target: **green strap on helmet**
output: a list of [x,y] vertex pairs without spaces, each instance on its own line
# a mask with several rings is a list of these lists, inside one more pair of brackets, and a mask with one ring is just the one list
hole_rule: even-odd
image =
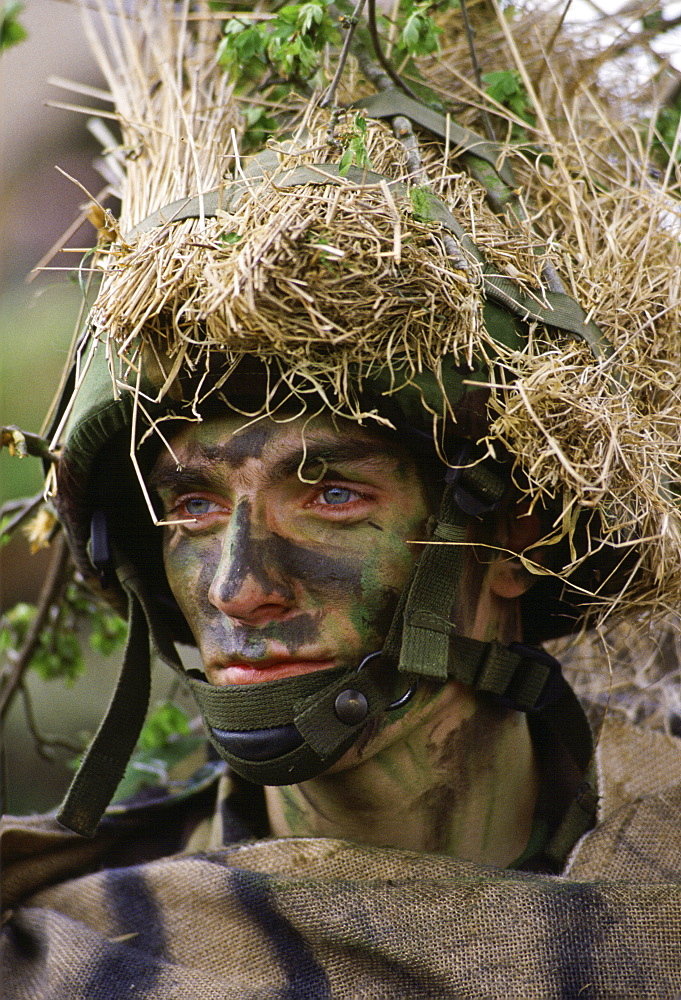
[[149,635],[145,613],[139,599],[129,590],[129,633],[119,679],[105,716],[94,739],[83,758],[78,771],[57,814],[58,821],[64,826],[83,836],[92,837],[124,774],[137,742],[147,711],[150,689],[150,664]]

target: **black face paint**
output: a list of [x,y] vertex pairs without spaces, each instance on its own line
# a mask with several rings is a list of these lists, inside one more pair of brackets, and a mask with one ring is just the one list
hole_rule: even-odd
[[216,597],[223,603],[228,603],[238,594],[248,576],[252,576],[265,594],[276,594],[289,601],[293,600],[293,589],[281,572],[281,564],[273,563],[267,542],[253,540],[251,529],[251,506],[249,500],[241,500],[234,513],[234,534],[230,552],[230,566],[227,578],[221,582]]
[[235,434],[227,444],[215,447],[216,455],[212,459],[225,461],[234,469],[238,469],[250,458],[260,458],[265,445],[271,435],[271,428],[262,423],[249,428],[245,432]]
[[256,660],[265,656],[268,644],[274,642],[283,645],[289,654],[294,654],[307,644],[312,644],[319,636],[319,623],[316,617],[310,614],[303,613],[291,619],[269,623],[265,626],[255,627],[244,625],[236,625],[230,626],[215,608],[214,634],[225,656]]
[[230,565],[227,577],[220,585],[216,596],[223,604],[233,600],[250,574],[265,594],[276,594],[287,600],[294,600],[293,580],[301,580],[311,595],[320,597],[334,591],[351,592],[361,596],[361,568],[356,563],[328,556],[317,549],[307,549],[272,532],[263,539],[254,539],[251,530],[251,509],[249,500],[242,500],[234,513],[235,529],[230,555]]

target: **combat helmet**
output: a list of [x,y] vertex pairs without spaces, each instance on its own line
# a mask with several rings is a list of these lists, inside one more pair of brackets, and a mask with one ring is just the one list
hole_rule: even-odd
[[[547,524],[541,544],[560,553],[546,566],[521,553],[528,570],[542,575],[542,595],[525,614],[532,642],[576,628],[583,619],[629,601],[644,607],[669,598],[679,581],[678,396],[666,380],[673,367],[668,311],[649,304],[645,315],[623,318],[593,296],[598,270],[585,252],[565,268],[571,289],[593,294],[586,310],[566,289],[551,259],[568,253],[569,240],[595,241],[555,194],[571,157],[557,137],[546,157],[562,157],[557,167],[526,153],[518,167],[528,197],[536,195],[544,234],[562,222],[549,247],[528,219],[506,149],[396,87],[362,58],[334,95],[277,99],[278,130],[261,151],[243,156],[237,142],[245,127],[230,81],[215,63],[215,26],[209,18],[195,32],[163,2],[126,29],[101,5],[114,56],[97,43],[123,129],[124,166],[121,216],[107,219],[97,258],[102,277],[53,426],[52,447],[61,449],[57,477],[48,484],[80,571],[129,617],[130,633],[119,687],[59,816],[64,825],[91,834],[124,769],[144,719],[149,686],[149,634],[160,657],[184,676],[198,701],[213,748],[243,777],[266,784],[302,782],[331,766],[377,713],[404,708],[419,678],[455,679],[524,712],[551,705],[580,718],[555,661],[534,647],[480,642],[458,635],[450,614],[459,584],[468,523],[493,514],[511,488],[524,494]],[[395,431],[432,450],[444,468],[441,503],[430,541],[400,601],[383,650],[360,670],[340,670],[236,688],[216,688],[184,670],[173,642],[192,640],[163,577],[156,512],[144,485],[145,464],[166,442],[174,421],[198,418],[217,402],[253,417],[276,412],[283,400]],[[605,196],[621,212],[632,185],[613,181],[603,197],[599,177],[574,180],[595,217]],[[665,199],[653,184],[641,181],[635,197],[651,211]],[[178,89],[174,58],[180,52],[184,91]]]

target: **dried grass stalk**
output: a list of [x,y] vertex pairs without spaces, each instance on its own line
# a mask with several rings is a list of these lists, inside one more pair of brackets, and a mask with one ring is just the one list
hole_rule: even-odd
[[[426,367],[439,374],[442,357],[499,354],[490,385],[488,448],[508,448],[532,500],[549,497],[559,508],[554,538],[573,531],[577,508],[597,510],[603,538],[640,553],[637,574],[603,612],[678,609],[681,592],[681,518],[678,501],[681,460],[681,224],[678,170],[672,165],[663,175],[650,170],[652,134],[630,124],[632,111],[650,113],[660,90],[655,79],[645,94],[614,94],[598,80],[599,55],[584,40],[556,30],[556,14],[528,9],[514,39],[489,17],[476,26],[486,70],[515,66],[535,97],[535,127],[497,108],[496,129],[502,141],[521,125],[528,134],[523,150],[511,149],[528,221],[498,217],[488,207],[483,190],[462,172],[458,151],[423,135],[420,155],[429,184],[497,270],[542,301],[542,268],[547,259],[616,350],[613,359],[595,359],[583,342],[537,325],[519,352],[493,346],[482,322],[483,287],[476,261],[451,257],[439,226],[421,221],[409,200],[390,190],[390,181],[408,181],[405,150],[382,122],[368,122],[367,146],[373,170],[389,179],[381,185],[349,183],[283,187],[272,175],[214,218],[187,220],[128,235],[147,215],[180,197],[205,193],[244,175],[238,148],[244,121],[227,79],[213,63],[217,30],[206,13],[196,33],[182,11],[160,0],[129,19],[100,2],[101,29],[89,28],[121,121],[125,168],[117,239],[99,254],[103,283],[90,318],[94,328],[108,343],[117,380],[138,369],[140,344],[157,356],[167,375],[162,391],[169,391],[181,365],[200,372],[218,351],[231,366],[245,353],[284,360],[291,390],[304,399],[315,392],[346,417],[368,418],[357,399],[356,384],[378,366],[393,366],[396,388]],[[433,89],[460,110],[459,123],[480,127],[480,95],[461,71],[468,58],[458,12],[450,13],[444,50],[421,67]],[[290,139],[273,145],[280,172],[296,165],[337,161],[338,149],[326,143],[330,114],[294,98],[282,113]],[[346,100],[371,90],[355,66],[342,96]],[[584,557],[576,554],[566,576]],[[351,116],[338,129],[353,127]]]

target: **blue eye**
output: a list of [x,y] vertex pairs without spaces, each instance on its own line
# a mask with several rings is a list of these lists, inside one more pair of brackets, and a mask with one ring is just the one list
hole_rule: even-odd
[[213,502],[206,499],[198,498],[190,498],[185,501],[184,505],[188,514],[191,516],[197,516],[209,513],[216,506]]
[[332,505],[344,504],[350,502],[355,495],[350,489],[335,486],[325,488],[321,495],[325,503]]

